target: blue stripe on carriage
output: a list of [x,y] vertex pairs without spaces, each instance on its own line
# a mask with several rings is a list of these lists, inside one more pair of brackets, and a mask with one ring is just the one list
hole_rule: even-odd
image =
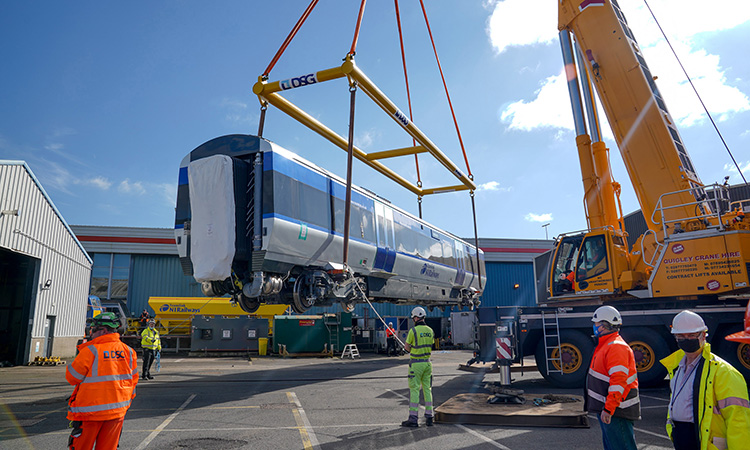
[[387,272],[392,272],[396,257],[396,251],[388,249],[386,250],[387,254],[384,269]]
[[182,167],[179,169],[178,184],[179,185],[187,185],[188,183],[188,168],[186,167]]

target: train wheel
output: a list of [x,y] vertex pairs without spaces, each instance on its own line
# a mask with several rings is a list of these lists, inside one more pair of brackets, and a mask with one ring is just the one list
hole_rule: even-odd
[[[543,338],[538,343],[535,355],[538,369],[545,379],[558,387],[567,388],[583,387],[594,348],[593,341],[581,332],[573,330],[563,330],[560,334],[560,349],[556,348],[551,351],[551,357],[554,361],[548,362],[552,370],[562,370],[562,373],[554,371],[547,372],[547,363]],[[554,360],[559,358],[559,362]]]
[[257,312],[261,305],[260,301],[256,298],[252,299],[244,295],[240,295],[238,301],[239,304],[242,310],[250,314]]
[[667,373],[666,369],[659,361],[670,354],[670,349],[662,336],[658,333],[648,328],[640,327],[622,329],[620,334],[623,338],[630,346],[634,354],[638,376],[639,386],[649,387],[663,381]]
[[750,380],[750,344],[744,343],[740,343],[726,340],[725,336],[742,330],[742,327],[735,327],[722,334],[718,343],[715,347],[715,352],[739,371],[744,376],[746,380]]
[[304,280],[308,277],[303,276],[299,276],[296,281],[294,286],[292,306],[295,311],[301,314],[305,313],[308,310],[314,305],[314,298],[310,300],[307,296],[307,285]]

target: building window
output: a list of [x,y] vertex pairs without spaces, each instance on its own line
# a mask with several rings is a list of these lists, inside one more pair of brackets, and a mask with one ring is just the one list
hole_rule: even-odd
[[128,284],[130,269],[130,255],[126,254],[96,253],[93,256],[93,262],[90,294],[105,299],[127,299]]

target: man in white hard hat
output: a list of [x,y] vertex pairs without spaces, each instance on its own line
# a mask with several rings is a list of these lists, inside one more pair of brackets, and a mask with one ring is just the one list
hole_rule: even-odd
[[605,450],[637,450],[632,422],[640,419],[640,406],[637,373],[633,351],[618,333],[623,322],[618,310],[611,306],[602,306],[595,311],[592,317],[594,335],[598,341],[593,355],[586,382],[586,406],[588,411],[597,413],[602,432],[603,446]]
[[420,387],[423,393],[425,404],[425,417],[427,426],[433,426],[433,410],[431,386],[432,382],[432,366],[430,360],[432,346],[434,342],[434,334],[432,329],[425,324],[426,311],[421,307],[415,307],[411,313],[414,323],[414,327],[408,331],[405,348],[410,354],[408,382],[410,391],[409,418],[400,425],[404,427],[418,427],[418,417],[420,393]]
[[668,370],[670,381],[671,395],[667,413],[667,431],[676,450],[735,449],[750,448],[750,409],[747,386],[742,375],[726,361],[711,353],[710,344],[706,342],[708,328],[699,314],[686,310],[674,316],[671,330],[680,349],[660,361]]

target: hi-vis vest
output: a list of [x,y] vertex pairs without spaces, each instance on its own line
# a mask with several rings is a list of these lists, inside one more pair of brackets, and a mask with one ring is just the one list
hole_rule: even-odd
[[92,421],[101,421],[117,419],[125,415],[135,395],[135,388],[138,381],[137,356],[135,351],[120,341],[119,333],[110,333],[96,338],[78,346],[79,354],[66,370],[66,380],[75,387],[70,399],[67,418],[71,420]]
[[[741,373],[725,361],[712,353],[710,344],[705,343],[702,353],[703,361],[699,362],[693,386],[693,406],[694,420],[698,427],[701,449],[736,449],[747,448],[750,438],[750,405],[746,383]],[[679,350],[660,361],[668,370],[669,378],[672,379],[678,366],[684,355],[684,351]],[[667,431],[671,439],[673,423],[668,410]]]
[[159,332],[155,329],[145,328],[142,333],[141,347],[143,348],[155,350],[161,350],[161,345],[160,341]]
[[640,419],[640,403],[638,389],[637,373],[633,351],[617,332],[600,337],[593,355],[586,382],[588,402],[588,410],[594,412],[606,411],[613,416],[633,420]]
[[418,325],[409,330],[406,341],[411,347],[410,354],[410,364],[430,361],[431,351],[434,340],[433,330],[429,326],[423,325]]

